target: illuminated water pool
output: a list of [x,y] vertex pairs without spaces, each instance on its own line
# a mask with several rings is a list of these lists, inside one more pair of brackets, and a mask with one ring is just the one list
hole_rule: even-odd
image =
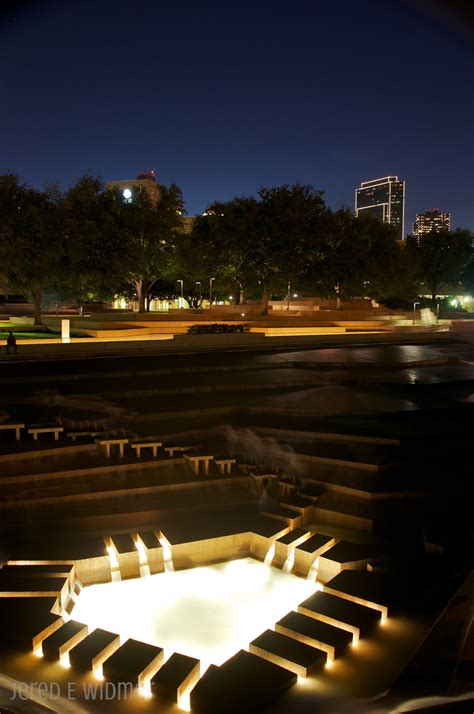
[[98,627],[162,647],[167,655],[178,652],[200,659],[203,666],[214,664],[220,665],[239,650],[247,647],[249,643],[318,589],[317,583],[294,576],[250,558],[245,558],[210,566],[159,574],[131,580],[89,586],[83,589],[73,610],[73,618],[92,627]]

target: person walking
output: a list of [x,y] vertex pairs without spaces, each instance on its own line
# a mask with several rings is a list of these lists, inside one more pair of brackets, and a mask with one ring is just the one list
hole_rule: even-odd
[[14,352],[16,355],[18,351],[16,338],[15,337],[11,331],[9,331],[9,332],[6,343],[6,350],[7,354],[10,354],[10,348],[14,348]]

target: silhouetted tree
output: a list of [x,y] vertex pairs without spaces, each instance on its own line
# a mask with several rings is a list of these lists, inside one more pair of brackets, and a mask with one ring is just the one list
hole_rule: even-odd
[[411,236],[407,237],[407,247],[408,253],[416,264],[419,271],[420,279],[427,287],[433,300],[443,287],[455,284],[460,285],[464,273],[473,255],[472,245],[474,236],[468,229],[457,229],[452,232],[447,231],[433,232],[427,234],[418,241]]
[[213,252],[220,255],[226,280],[233,280],[244,289],[259,290],[262,297],[261,313],[266,315],[271,292],[284,292],[288,283],[299,279],[326,208],[322,194],[309,186],[297,184],[290,186],[286,185],[275,188],[261,188],[256,197],[237,197],[227,202],[216,202],[209,206],[204,217],[197,222],[193,233],[201,243],[207,242]]
[[41,324],[41,297],[43,289],[56,286],[61,277],[61,260],[63,256],[63,248],[61,232],[60,209],[61,195],[55,187],[49,187],[43,192],[20,184],[17,176],[9,174],[0,176],[0,262],[4,276],[11,287],[32,293],[34,300],[34,308],[35,324]]

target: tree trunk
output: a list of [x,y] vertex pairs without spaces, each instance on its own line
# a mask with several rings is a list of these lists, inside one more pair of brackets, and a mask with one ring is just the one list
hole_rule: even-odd
[[240,286],[239,297],[239,305],[243,305],[245,302],[245,291],[243,287],[244,286]]
[[263,291],[262,301],[260,314],[263,315],[267,315],[268,313],[269,294],[269,290],[265,287]]
[[146,295],[143,284],[142,280],[135,282],[134,286],[135,286],[139,308],[138,307],[138,312],[143,313],[141,312],[146,312],[146,308],[145,301]]
[[34,290],[34,325],[42,325],[42,319],[41,302],[42,292],[40,288]]

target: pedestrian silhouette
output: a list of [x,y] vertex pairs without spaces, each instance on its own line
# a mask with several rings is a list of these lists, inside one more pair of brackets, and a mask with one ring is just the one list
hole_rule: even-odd
[[16,355],[18,350],[17,347],[17,342],[15,337],[11,331],[9,331],[6,344],[6,350],[7,354],[10,354],[10,348],[14,348],[14,352]]

